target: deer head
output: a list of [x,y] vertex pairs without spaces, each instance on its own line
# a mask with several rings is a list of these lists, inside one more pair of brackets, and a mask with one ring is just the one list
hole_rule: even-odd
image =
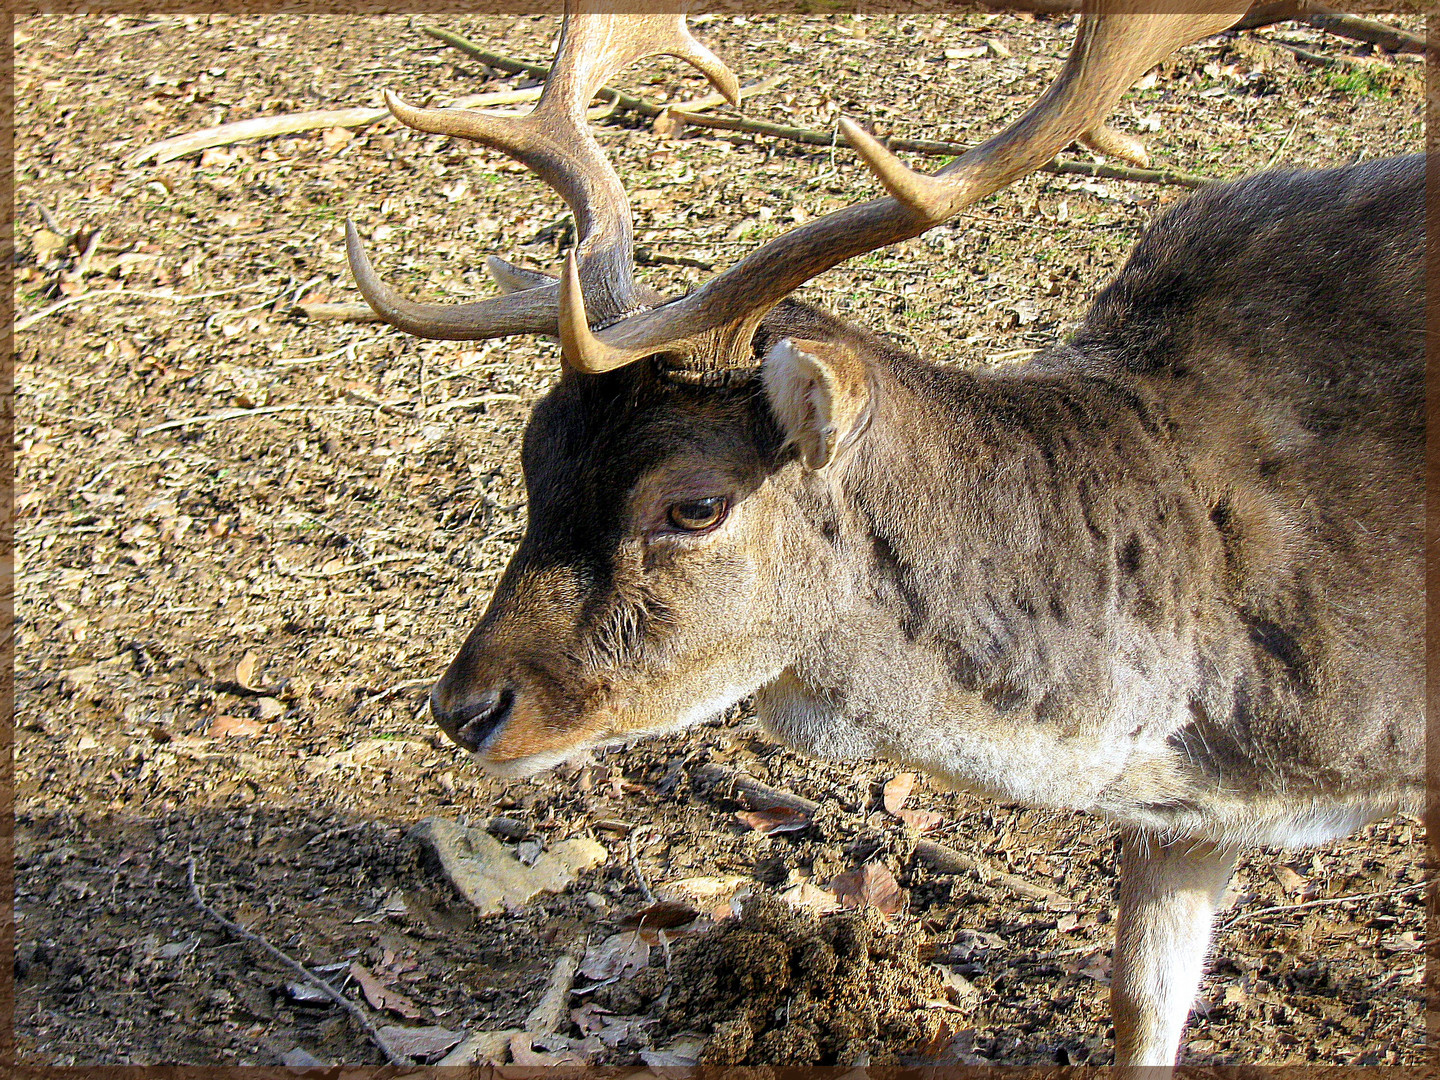
[[543,769],[579,749],[708,719],[751,693],[796,682],[797,661],[817,638],[839,634],[866,639],[864,608],[837,594],[865,588],[848,565],[846,484],[883,483],[855,453],[875,428],[892,429],[879,359],[896,352],[890,344],[786,298],[805,281],[851,257],[920,234],[1042,165],[1075,138],[1135,155],[1144,152],[1102,124],[1130,83],[1171,51],[1235,23],[1244,4],[1226,13],[1126,14],[1113,2],[1084,14],[1072,53],[1052,86],[1019,121],[932,176],[913,172],[855,123],[842,119],[840,129],[889,193],[808,223],[760,248],[686,297],[667,300],[633,280],[631,217],[622,184],[585,126],[584,112],[595,92],[612,74],[644,57],[668,53],[693,63],[732,101],[737,81],[673,11],[636,14],[570,1],[552,73],[534,113],[519,119],[413,107],[387,96],[393,115],[416,130],[468,138],[521,160],[560,194],[576,217],[577,239],[559,279],[489,260],[507,295],[451,307],[410,302],[379,281],[351,225],[346,236],[353,272],[366,299],[386,321],[424,338],[475,339],[534,333],[560,338],[563,377],[532,415],[521,451],[529,499],[528,527],[482,617],[431,696],[433,714],[452,739],[498,770],[519,773]]

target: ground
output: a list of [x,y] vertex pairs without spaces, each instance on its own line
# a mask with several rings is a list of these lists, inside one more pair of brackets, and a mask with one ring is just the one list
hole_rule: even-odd
[[[296,999],[287,970],[197,909],[186,885],[187,858],[214,908],[312,967],[359,962],[416,1006],[383,1022],[476,1031],[519,1026],[563,950],[607,938],[668,881],[735,874],[763,894],[877,862],[895,873],[909,908],[896,923],[974,988],[946,1012],[958,1046],[983,1062],[1106,1062],[1113,1050],[1105,1000],[1116,847],[1113,829],[1089,816],[1033,811],[919,786],[907,806],[941,815],[929,837],[1065,898],[1028,900],[996,878],[938,875],[910,858],[915,836],[880,804],[887,764],[835,767],[801,759],[767,740],[748,713],[521,781],[482,776],[427,720],[424,695],[483,606],[526,517],[516,446],[530,406],[558,376],[557,350],[547,342],[421,343],[380,325],[308,321],[290,314],[296,300],[358,300],[342,257],[343,220],[354,218],[380,270],[409,293],[431,299],[486,294],[481,259],[491,251],[553,270],[565,237],[563,205],[517,166],[494,154],[382,122],[242,143],[158,165],[130,161],[149,142],[221,122],[304,110],[375,105],[386,86],[418,102],[525,85],[441,45],[404,17],[42,17],[19,19],[16,40],[18,316],[84,294],[16,333],[18,514],[16,797],[17,1036],[23,1058],[38,1063],[274,1063],[298,1048],[325,1061],[379,1062],[378,1051],[341,1010]],[[1184,1054],[1191,1063],[1417,1063],[1422,1055],[1423,830],[1403,817],[1309,852],[1249,852],[1234,881]],[[1173,186],[1039,174],[920,239],[858,259],[816,280],[802,293],[945,364],[1007,363],[1066,332],[1154,215],[1184,192]],[[697,30],[746,81],[784,76],[746,115],[828,131],[842,113],[883,132],[970,143],[1014,116],[1052,77],[1074,28],[1063,18],[911,16],[710,18]],[[1158,166],[1229,179],[1269,166],[1321,166],[1420,149],[1422,67],[1290,24],[1189,47],[1126,96],[1114,123],[1146,139]],[[876,191],[849,151],[713,131],[666,139],[629,115],[597,127],[632,193],[639,244],[670,260],[641,271],[658,288],[678,291],[729,264],[769,235]],[[477,917],[406,839],[412,824],[431,815],[502,826],[510,841],[597,837],[609,857],[568,890],[489,918]],[[706,764],[740,771],[822,805],[809,828],[765,835],[736,819],[737,801],[700,780]],[[492,51],[543,62],[556,24],[550,17],[436,17]],[[700,95],[699,78],[660,60],[624,76],[627,88],[659,102]],[[625,1063],[650,1046],[652,1028],[640,1024],[593,1060]],[[1371,65],[1353,70],[1304,65],[1277,41]],[[705,1034],[710,1019],[697,1011],[654,1030]]]

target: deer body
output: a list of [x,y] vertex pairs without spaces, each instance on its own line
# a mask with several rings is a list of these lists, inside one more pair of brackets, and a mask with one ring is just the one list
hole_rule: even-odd
[[1198,196],[1152,230],[1070,343],[1056,346],[1022,369],[990,373],[935,369],[874,341],[868,347],[872,418],[852,452],[809,483],[815,509],[790,511],[816,536],[831,519],[835,533],[775,586],[805,601],[809,637],[781,678],[759,692],[760,716],[793,747],[828,756],[887,756],[1010,802],[1093,810],[1147,831],[1231,843],[1319,843],[1420,798],[1422,782],[1423,163],[1415,158],[1326,173],[1265,175]]
[[[1095,811],[1126,828],[1115,986],[1118,1062],[1170,1064],[1201,972],[1212,913],[1241,845],[1321,843],[1399,809],[1418,810],[1423,794],[1423,159],[1416,157],[1318,173],[1270,174],[1208,190],[1154,226],[1074,336],[1022,367],[985,372],[935,367],[802,304],[784,303],[762,321],[754,344],[765,364],[744,384],[724,389],[677,386],[645,364],[598,376],[568,375],[536,411],[524,447],[531,524],[486,614],[434,692],[434,711],[448,731],[493,769],[528,773],[576,750],[708,718],[753,692],[761,721],[796,750],[844,760],[891,759],[1008,802]],[[718,493],[734,507],[703,539],[648,532],[665,505]],[[829,374],[835,453],[817,469],[804,456],[819,418],[801,358],[819,361]]]
[[801,282],[855,254],[919,234],[1043,163],[1074,138],[1140,159],[1144,150],[1102,124],[1129,82],[1177,47],[1226,28],[1242,13],[1144,12],[1127,0],[1088,3],[1070,59],[1030,112],[932,177],[912,172],[854,123],[840,128],[890,194],[813,220],[762,247],[693,293],[668,303],[630,279],[632,237],[623,185],[584,128],[584,108],[609,74],[656,52],[688,59],[733,102],[739,84],[673,12],[627,13],[569,7],[553,71],[535,112],[523,118],[389,105],[412,128],[470,138],[525,162],[568,201],[578,235],[560,279],[491,261],[506,295],[454,307],[411,303],[377,278],[352,225],[346,239],[360,289],[384,319],[422,336],[465,339],[548,332],[560,339],[564,374],[534,411],[521,449],[530,509],[526,531],[483,616],[430,696],[433,716],[488,769],[514,775],[545,769],[579,750],[704,721],[752,694],[762,722],[796,749],[843,760],[890,758],[1005,801],[1095,811],[1123,828],[1113,985],[1117,1065],[1171,1065],[1201,975],[1213,911],[1243,844],[1317,844],[1422,800],[1424,162],[1419,156],[1314,173],[1273,173],[1205,190],[1155,224],[1074,335],[1021,367],[979,372],[934,366],[786,296]]

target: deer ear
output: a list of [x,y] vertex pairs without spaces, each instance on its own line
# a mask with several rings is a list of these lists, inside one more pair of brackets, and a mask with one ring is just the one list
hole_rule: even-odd
[[865,363],[852,347],[843,343],[784,338],[769,349],[760,371],[771,409],[787,436],[787,441],[796,445],[807,468],[821,471],[858,435],[868,414],[870,392]]

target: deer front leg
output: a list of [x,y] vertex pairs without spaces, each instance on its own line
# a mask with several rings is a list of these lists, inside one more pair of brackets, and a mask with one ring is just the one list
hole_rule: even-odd
[[1213,913],[1233,870],[1237,850],[1195,840],[1162,841],[1153,835],[1127,829],[1123,838],[1115,949],[1112,967],[1111,1001],[1116,1037],[1116,1066],[1173,1066],[1184,1026],[1200,982],[1210,936]]

